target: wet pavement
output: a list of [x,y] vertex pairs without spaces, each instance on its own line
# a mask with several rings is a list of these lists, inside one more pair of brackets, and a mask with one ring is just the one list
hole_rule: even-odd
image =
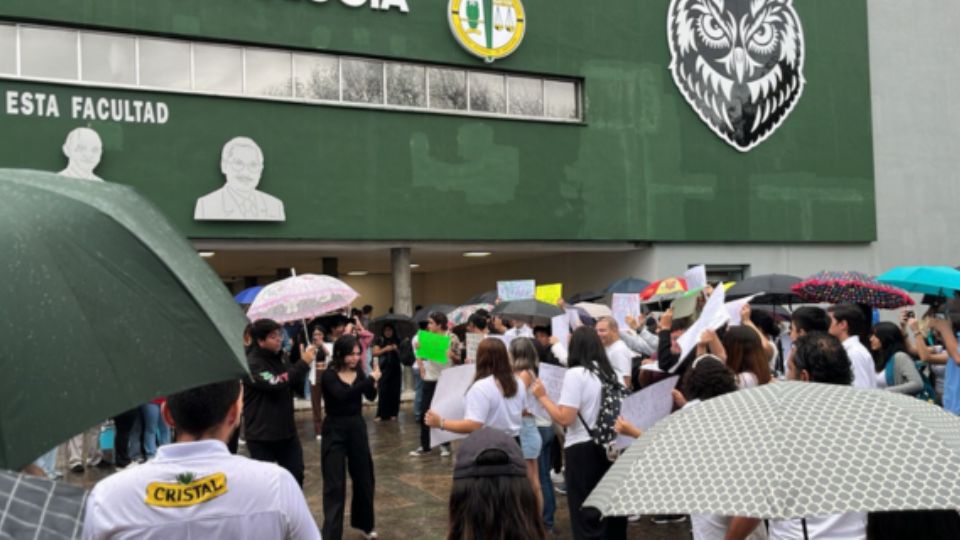
[[[397,422],[373,423],[374,407],[366,407],[364,412],[367,422],[376,476],[376,528],[381,539],[426,540],[439,540],[446,537],[447,503],[452,482],[453,457],[441,458],[437,449],[427,456],[411,457],[407,453],[418,446],[419,428],[414,422],[411,405],[405,403]],[[309,411],[297,411],[297,419],[306,465],[304,490],[310,507],[318,524],[322,523],[322,477],[320,467],[320,444],[315,438]],[[653,525],[647,516],[629,525],[628,539],[686,540],[691,538],[689,521],[679,524]],[[566,497],[557,494],[556,539],[570,539]],[[71,483],[89,487],[109,472],[91,467],[85,474],[67,473],[66,480]],[[349,528],[349,505],[348,503],[344,539],[349,540],[362,538],[360,532]],[[246,450],[241,446],[240,453]]]

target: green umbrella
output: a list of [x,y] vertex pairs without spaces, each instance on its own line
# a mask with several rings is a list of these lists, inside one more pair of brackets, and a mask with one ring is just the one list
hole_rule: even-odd
[[155,207],[130,188],[114,184],[83,181],[41,172],[0,169],[0,249],[4,263],[0,265],[0,305],[4,307],[0,338],[0,468],[18,469],[65,439],[102,420],[154,398],[195,386],[244,376],[247,371],[241,344],[245,318],[221,281]]

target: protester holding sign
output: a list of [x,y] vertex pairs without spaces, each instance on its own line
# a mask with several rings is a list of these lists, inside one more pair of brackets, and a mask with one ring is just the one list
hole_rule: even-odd
[[[452,364],[459,363],[460,357],[460,344],[456,336],[449,332],[447,316],[441,312],[433,312],[428,317],[426,331],[421,331],[413,340],[413,346],[417,358],[416,366],[423,381],[422,394],[422,401],[424,408],[429,408],[435,392],[441,371]],[[410,456],[419,456],[429,453],[431,449],[430,440],[430,428],[426,422],[426,414],[421,418],[420,441],[420,447],[410,452]],[[446,443],[441,446],[441,456],[446,457],[450,455],[450,445]]]

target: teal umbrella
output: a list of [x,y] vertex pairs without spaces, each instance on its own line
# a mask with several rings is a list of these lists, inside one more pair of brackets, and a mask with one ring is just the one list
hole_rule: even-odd
[[876,278],[880,282],[898,287],[909,292],[920,293],[938,296],[953,296],[955,292],[960,291],[960,271],[954,268],[946,266],[903,266],[894,268]]
[[84,181],[34,171],[0,170],[0,303],[4,308],[0,339],[0,468],[18,469],[53,446],[97,422],[149,400],[194,386],[245,376],[246,364],[242,349],[242,331],[247,321],[218,277],[152,204],[140,197],[133,189],[115,184]]

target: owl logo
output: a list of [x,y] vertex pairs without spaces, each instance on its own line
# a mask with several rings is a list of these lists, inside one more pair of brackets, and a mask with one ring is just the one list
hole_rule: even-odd
[[671,0],[668,18],[668,36],[672,59],[670,67],[674,80],[688,101],[713,131],[739,151],[747,152],[765,140],[782,124],[800,98],[805,82],[802,71],[805,51],[802,28],[792,0]]

